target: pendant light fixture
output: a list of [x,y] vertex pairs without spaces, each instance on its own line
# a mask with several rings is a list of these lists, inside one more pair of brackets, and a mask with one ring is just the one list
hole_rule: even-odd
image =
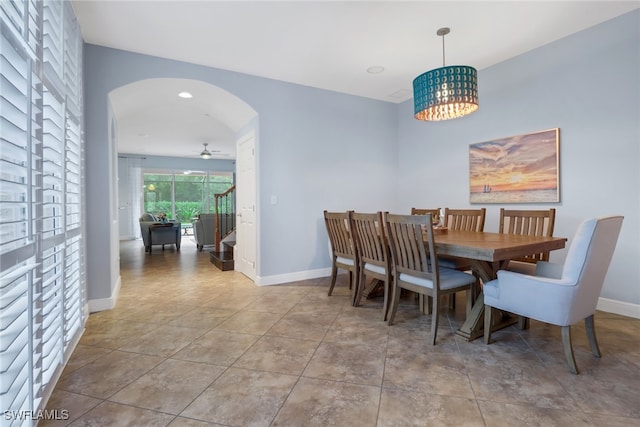
[[203,151],[200,153],[200,157],[203,159],[209,159],[211,158],[211,154],[207,149],[208,143],[203,143],[204,147]]
[[427,71],[413,80],[414,98],[414,111],[416,119],[430,121],[446,120],[461,117],[478,110],[477,71],[474,67],[459,65],[445,66],[445,55],[444,36],[450,32],[448,26],[437,30],[437,35],[442,37],[443,53],[443,67]]

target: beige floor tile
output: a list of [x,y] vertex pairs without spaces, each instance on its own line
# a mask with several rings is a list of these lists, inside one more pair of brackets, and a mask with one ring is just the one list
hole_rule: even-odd
[[315,341],[295,339],[271,336],[263,336],[233,364],[234,367],[258,370],[295,375],[300,375],[307,365],[319,344],[319,342]]
[[48,402],[47,407],[47,411],[58,411],[59,419],[55,420],[41,420],[38,424],[39,427],[58,427],[65,426],[77,419],[93,408],[102,403],[102,400],[79,394],[67,392],[56,388],[52,394]]
[[157,329],[161,325],[148,323],[125,320],[108,320],[95,325],[89,325],[80,340],[80,344],[112,349],[116,349],[139,337],[139,336]]
[[[470,383],[463,357],[459,354],[445,353],[437,353],[417,350],[413,351],[404,351],[400,348],[396,351],[388,352],[385,364],[383,387],[397,388],[435,394],[467,398],[474,398],[474,393]],[[431,345],[424,343],[425,347]]]
[[207,329],[200,329],[172,326],[166,325],[161,328],[156,329],[139,337],[138,339],[130,341],[126,344],[119,348],[119,350],[138,353],[166,357],[171,356],[207,332]]
[[70,424],[70,427],[84,427],[88,426],[95,427],[112,427],[116,426],[121,427],[163,427],[173,420],[175,416],[133,407],[110,402],[103,402],[103,403],[86,413],[77,420]]
[[250,311],[240,311],[227,319],[216,327],[217,330],[250,334],[259,334],[261,335],[267,332],[277,321],[281,319],[283,315],[279,313],[273,313]]
[[267,331],[266,335],[280,336],[285,337],[318,341],[322,340],[328,330],[331,323],[337,314],[323,313],[313,313],[309,314],[293,313],[288,313],[271,328]]
[[224,426],[221,424],[211,423],[199,420],[196,420],[183,417],[177,417],[166,427],[205,427],[220,426]]
[[158,357],[118,351],[114,351],[84,366],[69,373],[64,372],[57,385],[58,389],[94,397],[105,399],[150,370],[162,362],[162,358]]
[[235,362],[244,352],[261,337],[257,335],[241,334],[217,330],[213,330],[200,337],[172,356],[172,358],[191,361],[207,363],[225,366],[229,366]]
[[179,414],[189,404],[218,377],[224,372],[225,368],[213,365],[177,360],[168,359],[121,390],[108,400],[115,402],[172,414]]
[[538,426],[570,427],[587,426],[596,426],[587,415],[580,411],[571,411],[552,409],[526,405],[520,405],[492,402],[479,400],[478,404],[482,413],[487,426],[496,427],[506,427],[531,425]]
[[375,426],[380,396],[380,388],[376,387],[302,377],[298,382],[272,424],[273,427],[310,426],[356,426],[360,427]]
[[235,368],[230,368],[198,397],[182,412],[182,416],[221,424],[239,426],[269,426],[278,411],[298,379],[297,376],[255,371]]
[[[456,397],[431,394],[425,392],[383,388],[377,427],[392,426],[413,426],[417,427],[428,426],[484,426],[482,416],[474,399],[467,399]],[[512,426],[520,425],[515,422]]]
[[167,325],[200,329],[212,329],[237,312],[237,310],[220,308],[203,307],[199,307],[167,323]]
[[384,366],[385,350],[377,346],[357,344],[322,342],[303,373],[304,377],[342,381],[381,387]]
[[493,401],[503,403],[526,404],[547,408],[561,409],[568,411],[576,411],[580,409],[572,397],[567,392],[556,379],[553,374],[544,368],[533,355],[522,354],[519,360],[501,361],[497,363],[478,360],[474,363],[468,363],[467,368],[474,392],[477,399]]

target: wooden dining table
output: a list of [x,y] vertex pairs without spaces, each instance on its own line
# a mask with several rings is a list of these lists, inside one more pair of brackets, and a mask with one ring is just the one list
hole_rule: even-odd
[[[498,270],[506,268],[510,260],[536,253],[551,251],[564,248],[568,238],[505,234],[501,233],[447,230],[449,231],[434,234],[438,256],[463,258],[466,262],[484,283],[496,279]],[[456,333],[468,340],[472,340],[483,335],[484,307],[484,297],[481,290],[475,301],[470,315]],[[517,318],[510,316],[504,316],[498,321],[494,322],[492,330],[500,329],[517,322]]]

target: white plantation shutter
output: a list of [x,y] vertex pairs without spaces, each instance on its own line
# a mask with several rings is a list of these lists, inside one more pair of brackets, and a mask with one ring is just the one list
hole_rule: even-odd
[[0,408],[18,416],[8,419],[3,411],[2,426],[35,426],[29,414],[41,409],[80,335],[86,319],[84,236],[82,225],[84,212],[83,187],[83,158],[82,41],[78,25],[69,2],[28,0],[1,0],[0,5],[0,348]]

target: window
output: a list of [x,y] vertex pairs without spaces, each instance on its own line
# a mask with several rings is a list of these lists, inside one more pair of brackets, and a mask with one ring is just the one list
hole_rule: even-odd
[[233,185],[233,173],[200,172],[186,171],[171,171],[151,170],[147,169],[143,173],[143,211],[151,213],[167,213],[170,217],[189,224],[194,217],[200,213],[214,212],[214,195],[224,192]]
[[84,324],[85,290],[82,180],[83,174],[82,105],[82,39],[70,3],[33,0],[5,0],[0,3],[0,291],[0,367],[0,407],[3,411],[3,425],[35,425],[30,415],[43,407],[64,363],[79,338]]

